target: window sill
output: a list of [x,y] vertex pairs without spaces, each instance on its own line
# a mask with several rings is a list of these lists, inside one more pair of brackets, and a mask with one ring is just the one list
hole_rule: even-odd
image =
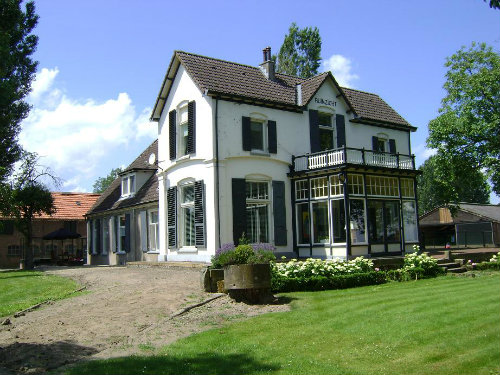
[[147,251],[146,254],[159,254],[160,252],[161,251],[155,250],[153,251],[152,249],[151,251]]
[[195,247],[182,247],[177,250],[179,254],[180,253],[195,253],[199,250]]
[[265,156],[270,157],[270,153],[265,151],[257,150],[251,150],[250,153],[252,155],[261,156]]
[[118,251],[114,253],[117,255],[124,255],[127,253],[124,251]]
[[177,158],[176,161],[177,162],[189,159],[191,158],[191,155],[189,154],[185,155],[184,155]]

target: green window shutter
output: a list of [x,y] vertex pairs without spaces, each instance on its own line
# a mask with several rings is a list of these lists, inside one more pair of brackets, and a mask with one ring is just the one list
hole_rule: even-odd
[[337,114],[336,117],[336,123],[337,147],[344,147],[346,144],[345,122],[345,119],[344,115],[341,115]]
[[242,117],[242,146],[244,151],[251,151],[251,135],[250,118],[248,117]]
[[374,136],[372,136],[372,149],[373,151],[377,151],[378,147],[378,137]]
[[237,244],[243,233],[246,232],[246,186],[245,179],[232,178],[232,188],[233,222],[233,242]]
[[396,144],[395,139],[389,139],[389,150],[391,154],[396,154]]
[[148,250],[148,228],[147,217],[147,213],[146,211],[142,211],[139,213],[140,229],[139,233],[140,237],[140,241],[141,251],[143,252],[147,252]]
[[94,253],[93,244],[93,220],[89,220],[87,223],[87,249],[89,254],[90,254]]
[[101,232],[101,219],[97,219],[95,220],[96,232],[96,247],[95,252],[99,254],[100,254],[102,249],[101,248],[102,243]]
[[286,246],[287,244],[286,214],[285,195],[285,183],[282,181],[276,181],[272,180],[273,198],[273,214],[274,228],[275,246]]
[[126,215],[125,213],[125,243],[124,247],[125,247],[124,251],[126,252],[130,252],[131,248],[131,216],[128,212]]
[[269,142],[268,149],[269,153],[272,153],[276,154],[277,152],[277,130],[276,121],[269,120],[268,123],[268,138]]
[[176,186],[168,188],[167,193],[167,221],[168,243],[168,248],[176,248],[177,246],[176,220],[177,214],[177,204],[176,200],[177,196],[177,187]]
[[177,111],[173,110],[169,112],[169,152],[170,160],[175,160],[176,158],[176,112]]
[[187,150],[188,154],[195,153],[196,151],[196,139],[195,135],[196,127],[196,108],[195,101],[192,101],[188,103],[188,129]]
[[194,185],[195,197],[194,206],[195,204],[195,243],[196,247],[206,247],[205,238],[205,211],[204,213],[205,202],[204,185],[203,180],[199,181],[196,181]]
[[319,122],[318,111],[310,109],[309,112],[310,137],[311,154],[312,153],[319,152],[320,150],[319,124]]

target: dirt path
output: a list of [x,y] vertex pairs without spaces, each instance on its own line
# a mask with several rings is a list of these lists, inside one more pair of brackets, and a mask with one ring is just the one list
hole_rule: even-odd
[[0,375],[29,373],[40,374],[83,359],[104,358],[134,354],[149,354],[159,347],[196,332],[219,326],[231,321],[268,312],[288,310],[288,304],[253,306],[234,302],[225,295],[179,316],[172,318],[175,313],[188,306],[204,301],[214,295],[200,291],[200,269],[184,268],[155,268],[97,267],[61,268],[46,269],[48,273],[73,278],[90,292],[75,297],[51,303],[17,318],[10,317],[12,324],[0,326]]

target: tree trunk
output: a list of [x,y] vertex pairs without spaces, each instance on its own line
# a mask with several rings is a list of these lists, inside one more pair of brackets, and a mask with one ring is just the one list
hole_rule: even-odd
[[34,269],[34,261],[33,257],[34,257],[33,253],[32,240],[33,235],[32,234],[32,219],[30,219],[27,224],[26,243],[27,245],[25,251],[25,269],[30,270]]

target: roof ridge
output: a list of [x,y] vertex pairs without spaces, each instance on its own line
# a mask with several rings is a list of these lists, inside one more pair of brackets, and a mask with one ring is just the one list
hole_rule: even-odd
[[[179,50],[175,50],[174,53],[183,53],[188,55],[200,57],[208,59],[217,61],[231,64],[235,65],[242,66],[258,70],[259,69],[258,67],[249,65],[221,59],[207,56],[189,52]],[[277,73],[280,74],[282,73]]]
[[380,96],[379,95],[374,93],[361,90],[357,89],[350,88],[348,87],[344,87],[340,86],[342,90],[346,89],[348,90],[355,91],[371,95],[376,96],[380,98]]

